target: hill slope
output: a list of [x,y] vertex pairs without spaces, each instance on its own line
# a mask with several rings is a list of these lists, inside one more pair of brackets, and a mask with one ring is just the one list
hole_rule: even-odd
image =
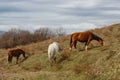
[[[30,45],[22,46],[17,46],[19,47],[26,51],[26,52],[29,57],[24,62],[22,55],[20,58],[20,62],[19,64],[15,64],[15,59],[13,59],[13,63],[12,64],[8,64],[7,61],[7,50],[5,49],[1,49],[0,52],[0,64],[1,62],[0,69],[0,79],[5,80],[119,80],[120,78],[120,33],[120,24],[116,24],[109,26],[100,29],[90,30],[94,33],[104,39],[105,44],[103,47],[99,46],[99,45],[96,41],[92,41],[88,47],[89,48],[87,52],[83,49],[84,45],[83,43],[79,43],[77,44],[78,50],[74,49],[71,51],[69,51],[69,41],[70,35],[66,36],[52,39],[41,42],[35,43],[31,43]],[[47,49],[49,44],[54,41],[59,41],[63,48],[63,50],[61,53],[62,55],[57,56],[57,63],[56,63],[51,67],[49,64],[47,53]]]

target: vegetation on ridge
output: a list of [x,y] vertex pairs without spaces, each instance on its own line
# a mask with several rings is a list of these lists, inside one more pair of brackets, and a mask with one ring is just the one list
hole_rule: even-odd
[[[0,59],[0,79],[5,80],[120,80],[120,35],[120,24],[116,24],[109,26],[100,29],[90,30],[94,33],[104,39],[105,45],[101,47],[96,41],[92,41],[88,47],[88,51],[85,51],[83,47],[84,47],[84,44],[78,42],[77,47],[77,49],[73,49],[71,52],[69,49],[69,40],[70,36],[69,35],[61,37],[49,39],[41,42],[33,43],[23,46],[17,46],[23,49],[29,57],[25,61],[21,62],[22,58],[23,59],[22,55],[20,58],[20,62],[19,64],[15,64],[15,59],[13,59],[13,63],[12,64],[8,64],[7,59],[7,49],[1,49],[0,52],[1,52]],[[57,63],[56,63],[51,67],[49,64],[47,53],[47,49],[49,44],[54,41],[59,41],[63,48],[63,50],[61,53],[61,57],[59,54],[57,57]]]

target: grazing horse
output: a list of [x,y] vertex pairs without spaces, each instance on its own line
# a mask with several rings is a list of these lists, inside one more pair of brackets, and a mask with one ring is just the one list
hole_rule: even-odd
[[56,58],[57,54],[59,54],[62,49],[62,48],[59,44],[58,42],[54,42],[50,44],[48,48],[48,57],[50,61],[50,64],[52,62],[56,62]]
[[103,39],[101,38],[89,31],[85,31],[87,32],[77,32],[72,34],[70,40],[70,51],[72,48],[74,44],[74,48],[76,48],[77,41],[81,42],[85,42],[85,50],[87,50],[87,46],[89,45],[90,41],[95,40],[97,40],[103,47]]
[[24,58],[26,58],[25,53],[22,49],[16,48],[12,49],[11,48],[8,52],[8,62],[11,63],[12,62],[12,58],[15,57],[16,57],[16,65],[18,62],[19,56],[22,54]]

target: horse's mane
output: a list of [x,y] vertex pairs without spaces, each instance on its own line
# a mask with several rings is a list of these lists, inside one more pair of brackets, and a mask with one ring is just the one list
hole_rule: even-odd
[[12,51],[20,49],[21,48],[11,48],[13,49],[9,49],[9,51]]
[[96,35],[92,33],[93,37],[93,39],[98,40],[103,40],[103,39]]

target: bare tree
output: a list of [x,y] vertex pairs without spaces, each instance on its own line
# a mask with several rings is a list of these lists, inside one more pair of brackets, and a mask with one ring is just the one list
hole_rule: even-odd
[[41,28],[37,29],[34,33],[35,39],[36,37],[37,41],[41,41],[52,38],[53,36],[54,38],[54,33],[52,31],[51,32],[49,28]]
[[0,36],[0,40],[1,44],[0,42],[0,48],[10,48],[14,47],[18,45],[23,45],[30,44],[32,42],[36,42],[45,40],[58,36],[64,36],[66,34],[63,28],[59,28],[55,30],[52,31],[51,29],[47,28],[40,28],[34,31],[34,33],[30,33],[30,32],[26,30],[22,30],[14,28],[11,29]]
[[64,29],[65,28],[60,27],[58,28],[56,28],[55,31],[56,35],[59,36],[65,36],[66,34],[66,33]]

